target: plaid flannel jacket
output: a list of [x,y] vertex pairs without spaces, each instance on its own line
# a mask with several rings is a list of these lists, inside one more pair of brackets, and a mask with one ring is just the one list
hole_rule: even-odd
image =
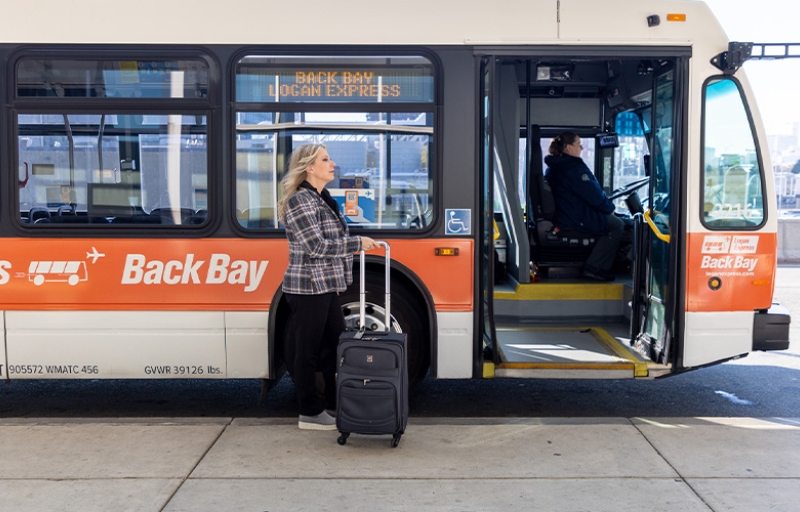
[[353,254],[361,249],[361,239],[357,236],[350,236],[346,221],[340,212],[332,210],[315,189],[301,186],[288,200],[285,218],[285,223],[289,249],[289,264],[285,273],[282,288],[285,293],[312,295],[334,292],[343,292],[353,280],[352,274]]

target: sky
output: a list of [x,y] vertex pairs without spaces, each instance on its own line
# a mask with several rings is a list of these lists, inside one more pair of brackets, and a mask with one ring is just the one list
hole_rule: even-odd
[[[705,0],[732,41],[767,43],[800,43],[800,0]],[[743,65],[754,91],[767,134],[791,133],[791,122],[800,122],[800,58],[783,60],[765,61],[750,61]],[[800,56],[800,48],[796,53]]]

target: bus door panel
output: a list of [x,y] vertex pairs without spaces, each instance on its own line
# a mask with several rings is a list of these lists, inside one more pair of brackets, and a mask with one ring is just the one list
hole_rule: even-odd
[[494,57],[483,57],[481,61],[481,103],[480,112],[481,148],[480,172],[481,180],[481,233],[477,240],[481,247],[476,252],[480,261],[481,297],[479,297],[481,308],[482,338],[485,346],[491,348],[493,361],[496,365],[499,361],[499,355],[496,349],[496,335],[493,310],[494,240],[494,174],[495,170],[494,147],[494,100],[496,96],[495,61]]
[[[483,72],[481,113],[482,125],[482,160],[482,209],[483,217],[481,239],[484,245],[482,259],[484,340],[493,347],[496,333],[493,307],[496,241],[501,235],[498,229],[502,229],[506,245],[505,253],[508,272],[517,282],[526,283],[530,281],[530,245],[524,220],[521,214],[522,206],[518,194],[520,105],[519,85],[515,67],[516,61],[491,57],[483,60],[482,67]],[[496,209],[503,220],[499,225],[494,222]],[[499,362],[498,353],[493,350],[494,363]]]
[[673,332],[675,310],[674,303],[677,294],[673,283],[676,251],[671,245],[678,241],[671,236],[675,220],[672,215],[677,205],[675,187],[675,169],[678,164],[674,159],[675,121],[675,71],[671,69],[654,77],[650,129],[648,134],[651,156],[649,160],[651,177],[648,198],[648,206],[639,227],[643,231],[638,238],[637,257],[639,272],[634,295],[642,298],[641,307],[637,308],[635,314],[642,315],[632,322],[638,326],[638,334],[634,333],[636,349],[654,362],[665,364],[669,362]]

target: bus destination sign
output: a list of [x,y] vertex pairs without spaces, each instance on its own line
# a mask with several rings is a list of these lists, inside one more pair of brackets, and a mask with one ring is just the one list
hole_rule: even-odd
[[287,101],[312,102],[433,102],[433,78],[427,69],[379,69],[371,68],[299,69],[261,69],[237,74],[237,102],[272,102]]

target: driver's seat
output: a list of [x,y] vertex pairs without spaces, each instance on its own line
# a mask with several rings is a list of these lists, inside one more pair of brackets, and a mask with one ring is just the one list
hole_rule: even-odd
[[596,243],[596,236],[575,230],[563,230],[554,225],[555,213],[555,202],[551,189],[544,178],[541,145],[541,133],[539,125],[531,125],[531,147],[528,174],[528,229],[532,245],[533,262],[540,268],[582,266]]

